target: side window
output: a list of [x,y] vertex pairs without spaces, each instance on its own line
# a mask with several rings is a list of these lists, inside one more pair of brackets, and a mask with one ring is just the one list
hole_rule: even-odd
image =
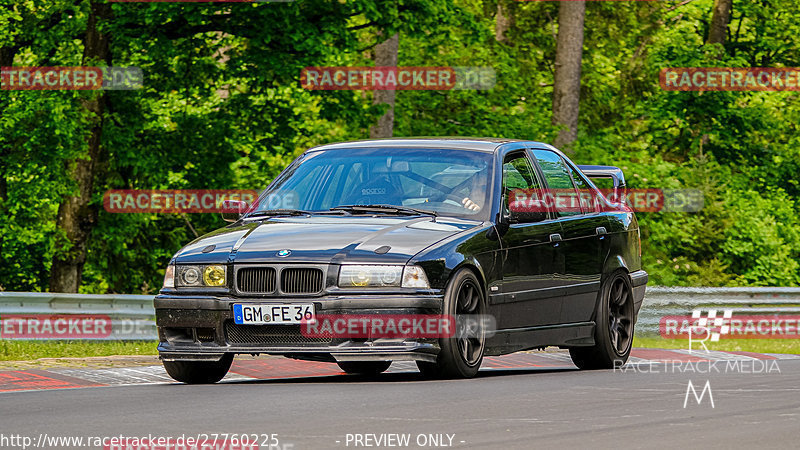
[[581,215],[580,199],[570,174],[570,170],[565,164],[559,155],[549,150],[533,150],[533,153],[537,160],[542,171],[548,187],[546,195],[549,203],[554,203],[556,212],[560,217],[577,215]]
[[530,162],[524,153],[516,153],[506,157],[506,160],[503,165],[503,187],[502,191],[503,197],[503,207],[505,211],[516,210],[514,205],[527,205],[526,200],[533,197],[540,198],[540,186],[536,177],[535,172]]

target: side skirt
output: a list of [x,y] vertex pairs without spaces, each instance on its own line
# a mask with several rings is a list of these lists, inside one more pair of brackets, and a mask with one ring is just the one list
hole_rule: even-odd
[[487,339],[485,355],[490,356],[496,356],[526,350],[551,346],[569,347],[590,346],[595,344],[594,336],[595,322],[574,323],[498,330],[495,335]]

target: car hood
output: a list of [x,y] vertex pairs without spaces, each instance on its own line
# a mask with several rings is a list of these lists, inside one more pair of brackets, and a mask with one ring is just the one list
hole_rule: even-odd
[[479,222],[452,219],[424,217],[370,216],[304,216],[300,217],[280,217],[243,223],[215,231],[196,240],[185,247],[175,255],[175,262],[185,264],[234,263],[338,263],[342,262],[405,263],[417,253],[441,240],[479,225]]

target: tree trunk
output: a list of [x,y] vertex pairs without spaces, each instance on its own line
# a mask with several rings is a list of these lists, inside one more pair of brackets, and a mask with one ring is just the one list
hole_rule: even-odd
[[732,0],[715,0],[714,3],[711,22],[707,42],[709,44],[725,44],[727,36],[727,28],[731,19],[732,7]]
[[496,21],[495,26],[495,37],[497,42],[505,42],[507,38],[506,34],[514,21],[504,0],[497,0],[497,10],[495,18]]
[[[82,272],[86,257],[88,239],[97,220],[97,208],[90,205],[100,156],[104,113],[106,105],[106,97],[104,93],[93,93],[94,96],[82,102],[84,107],[95,117],[87,144],[87,151],[83,158],[67,162],[67,168],[78,189],[77,195],[65,197],[59,207],[56,224],[57,231],[62,235],[57,236],[57,249],[52,262],[49,288],[51,292],[77,292],[80,285]],[[109,44],[109,36],[99,31],[98,24],[111,18],[111,5],[101,0],[92,1],[84,43],[83,66],[95,65],[101,60],[111,66],[111,59]]]
[[557,41],[553,95],[553,112],[552,123],[561,127],[554,143],[555,146],[569,152],[571,144],[576,140],[578,124],[580,89],[584,18],[585,14],[585,1],[567,1],[560,3],[559,8]]
[[[388,105],[388,109],[378,121],[375,126],[370,127],[370,137],[374,139],[381,138],[390,138],[393,136],[394,114],[395,98],[396,90],[376,90],[374,94],[374,99],[373,104],[377,105],[382,104]],[[398,62],[399,35],[397,33],[385,41],[378,44],[375,50],[375,63],[376,67],[396,67]]]

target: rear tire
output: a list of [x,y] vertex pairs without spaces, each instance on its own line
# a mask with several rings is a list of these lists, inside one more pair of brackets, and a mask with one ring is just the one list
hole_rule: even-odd
[[166,372],[176,381],[188,384],[212,384],[221,380],[228,372],[235,356],[231,353],[227,353],[218,361],[162,361]]
[[570,349],[571,358],[577,367],[584,370],[609,369],[622,366],[628,360],[632,345],[634,329],[634,309],[632,287],[629,275],[625,271],[619,270],[612,273],[604,282],[598,295],[597,309],[595,317],[595,345],[590,347],[575,347]]
[[391,361],[349,361],[345,362],[337,362],[337,365],[345,372],[349,374],[370,375],[377,375],[387,370],[391,366]]
[[[430,378],[470,378],[476,375],[481,365],[485,348],[485,330],[479,325],[475,327],[465,325],[462,319],[471,316],[474,320],[476,316],[485,314],[486,309],[483,292],[477,279],[471,270],[461,269],[449,281],[444,300],[443,314],[456,318],[456,336],[439,338],[440,351],[435,362],[417,361],[417,365],[423,376]],[[480,319],[474,322],[480,323]]]

